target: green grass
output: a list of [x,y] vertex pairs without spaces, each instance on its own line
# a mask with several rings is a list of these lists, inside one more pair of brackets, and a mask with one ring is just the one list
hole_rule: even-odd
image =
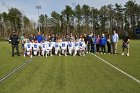
[[[87,54],[85,58],[83,57],[75,56],[77,57],[67,56],[68,57],[60,56],[62,57],[55,56],[46,58],[44,57],[33,57],[32,61],[24,67],[12,75],[2,82],[0,82],[0,93],[139,93],[140,91],[140,84],[126,76],[95,57],[91,54]],[[99,56],[112,64],[117,67],[131,75],[140,80],[140,61],[139,57],[140,53],[139,52],[140,41],[131,41],[131,48],[130,57],[123,56],[119,55],[113,55],[105,54],[107,55],[96,54]],[[5,42],[0,42],[0,53],[1,51],[0,58],[0,77],[4,75],[27,60],[31,59],[29,57],[25,58],[22,56],[18,57],[16,56],[12,59],[10,52],[7,51],[11,50],[9,45]],[[121,44],[120,42],[118,46],[119,50],[118,53],[121,54]]]

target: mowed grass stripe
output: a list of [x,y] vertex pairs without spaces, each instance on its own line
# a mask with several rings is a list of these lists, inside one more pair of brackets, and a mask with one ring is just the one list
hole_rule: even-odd
[[[5,85],[5,87],[3,87],[3,93],[4,93],[8,92],[6,93],[10,93],[11,90],[14,89],[13,92],[17,92],[22,91],[23,88],[27,86],[30,87],[27,85],[33,82],[30,80],[36,78],[31,76],[35,76],[33,75],[36,74],[37,69],[41,68],[40,67],[40,65],[34,65],[33,62],[30,64],[33,66],[28,66],[22,70],[24,70],[25,71],[21,71],[17,73],[15,73],[15,75],[11,77],[11,79],[6,80],[5,83],[3,82]],[[9,82],[11,83],[6,83]],[[33,61],[35,60],[31,60]],[[4,91],[6,90],[6,92]]]
[[[67,76],[67,81],[68,81],[66,85],[68,92],[66,93],[77,93],[75,92],[82,93],[86,93],[84,92],[93,93],[91,92],[98,93],[107,93],[115,91],[122,93],[129,91],[134,91],[134,92],[139,90],[139,89],[138,85],[134,82],[133,81],[129,81],[129,79],[122,75],[118,72],[114,70],[99,60],[93,59],[91,58],[95,58],[91,55],[89,55],[85,58],[81,59],[75,59],[75,61],[77,60],[79,61],[72,64],[67,65],[66,69],[67,67],[69,73],[67,73],[66,78]],[[85,59],[86,61],[87,62],[83,62],[83,61],[81,61]],[[126,87],[121,87],[124,86]],[[133,85],[130,85],[131,84]],[[117,86],[119,87],[116,87]]]
[[11,71],[12,72],[7,73],[2,77],[0,77],[0,83],[7,79],[9,77],[13,74],[20,70],[21,69],[26,65],[30,63],[28,62],[31,62],[31,59],[27,61],[22,64]]
[[0,93],[51,93],[100,93],[138,93],[140,90],[139,85],[132,80],[132,81],[125,76],[120,73],[96,58],[92,55],[89,54],[85,57],[80,57],[78,56],[74,57],[70,56],[66,57],[60,56],[62,57],[55,56],[46,58],[44,57],[35,57],[33,58],[33,62],[24,69],[17,73],[13,76],[3,83],[3,85],[0,85],[0,89],[3,89],[2,91],[0,90]]
[[108,54],[104,55],[98,54],[96,55],[98,56],[109,62],[113,65],[120,68],[122,70],[128,73],[136,78],[140,80],[140,57],[139,59],[140,50],[139,52],[140,41],[136,40],[131,40],[130,43],[130,55],[129,57],[125,56],[123,56],[121,55],[122,51],[122,44],[121,40],[118,44],[118,55],[114,55]]
[[16,68],[31,58],[24,58],[23,56],[17,57],[19,56],[14,56],[16,57],[12,58],[11,53],[11,45],[10,45],[6,42],[2,42],[1,40],[0,45],[0,77],[2,77],[6,74],[10,72],[14,69]]

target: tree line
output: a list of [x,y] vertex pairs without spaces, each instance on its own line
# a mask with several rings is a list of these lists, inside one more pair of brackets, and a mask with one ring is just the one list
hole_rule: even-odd
[[25,32],[23,33],[30,32],[37,32],[39,28],[42,33],[47,33],[66,34],[71,33],[80,34],[92,32],[99,34],[104,33],[110,33],[114,30],[116,30],[118,34],[123,34],[124,31],[128,31],[132,38],[135,38],[136,36],[135,32],[136,28],[140,27],[140,4],[136,3],[136,2],[131,0],[131,1],[126,2],[126,4],[125,5],[117,4],[117,3],[114,5],[111,4],[102,6],[99,10],[95,7],[91,7],[88,5],[79,5],[79,4],[74,7],[74,10],[71,6],[67,5],[66,5],[64,10],[63,10],[59,13],[55,11],[52,11],[51,16],[49,18],[47,14],[41,14],[39,17],[39,21],[40,22],[36,23],[30,20],[25,16],[21,16],[23,15],[22,12],[15,8],[11,8],[8,13],[2,12],[4,13],[0,14],[0,35],[2,36],[9,35],[9,32],[10,34],[12,30],[18,31],[18,33],[20,33]]

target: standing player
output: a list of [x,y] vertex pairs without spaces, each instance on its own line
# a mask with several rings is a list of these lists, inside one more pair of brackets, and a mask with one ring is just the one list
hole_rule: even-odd
[[52,51],[53,45],[51,41],[52,40],[46,42],[46,58],[48,55],[52,56]]
[[67,56],[67,48],[68,42],[64,41],[62,42],[61,43],[61,51],[63,55]]
[[61,56],[61,50],[60,41],[59,43],[57,39],[54,47],[55,49],[55,55],[57,55]]
[[40,56],[40,49],[39,51],[40,42],[39,44],[37,40],[35,40],[33,44],[33,52],[34,56],[38,56],[36,55]]
[[80,46],[80,53],[79,51],[80,56],[84,56],[85,58],[85,53],[86,45],[84,41],[84,38],[82,38],[79,46]]
[[68,51],[70,55],[73,55],[74,47],[74,43],[71,38],[70,41],[68,44]]
[[26,56],[30,56],[32,59],[32,42],[31,44],[30,40],[26,40],[28,41],[24,44],[24,50],[25,48],[24,53],[24,58]]
[[79,40],[77,38],[74,46],[74,56],[78,54],[79,52]]

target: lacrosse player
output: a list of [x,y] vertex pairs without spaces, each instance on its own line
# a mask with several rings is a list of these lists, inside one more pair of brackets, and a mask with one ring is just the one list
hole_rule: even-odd
[[33,52],[34,56],[38,56],[36,55],[40,56],[40,49],[39,51],[40,42],[39,44],[37,40],[35,40],[33,44]]
[[30,40],[26,40],[28,41],[24,44],[24,50],[25,48],[24,53],[24,58],[26,56],[30,56],[32,59],[32,42],[31,44]]
[[52,56],[52,52],[53,44],[51,41],[52,40],[46,42],[46,58],[48,55]]
[[61,46],[59,41],[57,39],[54,47],[55,49],[55,55],[57,55],[61,56]]
[[46,42],[43,41],[41,44],[41,48],[42,54],[41,52],[42,56],[45,56],[46,52],[46,47],[47,49],[46,44]]
[[76,56],[79,52],[79,40],[77,38],[74,46],[74,56]]
[[70,41],[68,44],[68,51],[70,55],[73,55],[74,47],[74,43],[71,38]]
[[67,48],[68,42],[64,41],[62,42],[61,43],[61,51],[63,55],[67,56]]
[[84,38],[82,38],[80,44],[80,56],[84,56],[85,58],[85,53],[86,45],[84,41]]

